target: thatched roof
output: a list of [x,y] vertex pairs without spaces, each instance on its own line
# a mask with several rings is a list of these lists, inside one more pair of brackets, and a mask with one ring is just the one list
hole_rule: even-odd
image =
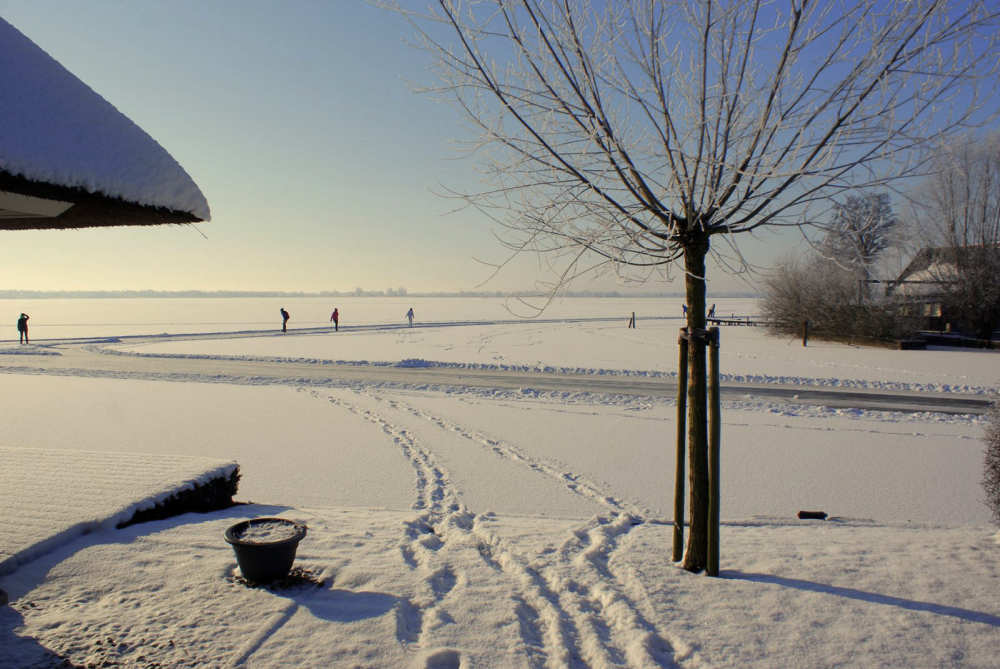
[[897,282],[912,280],[934,280],[943,281],[957,279],[962,267],[989,258],[992,265],[1000,259],[1000,246],[988,245],[989,246],[971,245],[960,247],[924,247],[918,252],[898,277]]
[[991,267],[1000,266],[1000,247],[990,246],[970,246],[966,247],[925,247],[920,250],[896,279],[890,283],[890,291],[905,295],[929,297],[941,294],[945,286],[967,279],[962,274],[971,266],[988,258]]
[[210,220],[209,207],[201,191],[180,165],[149,135],[11,25],[0,18],[0,230],[31,229],[184,223]]

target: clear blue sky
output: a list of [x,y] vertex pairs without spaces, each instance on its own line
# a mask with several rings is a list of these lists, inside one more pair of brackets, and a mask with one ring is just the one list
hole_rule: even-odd
[[[435,84],[428,56],[405,43],[412,31],[402,18],[355,0],[270,1],[252,0],[89,1],[0,0],[0,14],[143,128],[171,153],[201,187],[212,209],[213,221],[197,226],[4,233],[0,288],[49,290],[116,289],[199,290],[334,290],[406,288],[412,292],[474,290],[491,272],[474,258],[497,262],[506,254],[491,234],[491,223],[476,212],[448,213],[455,204],[432,193],[441,186],[477,188],[476,163],[463,157],[453,141],[472,136],[453,107],[412,91],[412,85]],[[481,288],[491,290],[521,290],[535,288],[536,264],[527,258]],[[751,260],[765,264],[789,246],[766,237],[764,243],[747,238],[743,247]],[[747,283],[713,271],[709,290],[747,290]],[[646,290],[683,291],[681,280],[646,285]],[[621,288],[610,279],[579,288]]]

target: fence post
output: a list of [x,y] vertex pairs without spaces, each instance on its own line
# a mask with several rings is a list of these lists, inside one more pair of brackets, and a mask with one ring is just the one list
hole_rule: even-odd
[[720,479],[720,451],[721,429],[720,384],[719,359],[720,332],[718,327],[711,327],[709,331],[708,343],[710,347],[709,364],[709,494],[709,516],[707,562],[706,572],[710,576],[719,576],[719,549],[721,484]]
[[684,541],[684,503],[685,485],[686,417],[687,375],[689,338],[687,328],[681,328],[678,339],[679,351],[679,362],[677,380],[677,411],[676,456],[674,511],[673,546],[673,561],[678,562],[683,559]]

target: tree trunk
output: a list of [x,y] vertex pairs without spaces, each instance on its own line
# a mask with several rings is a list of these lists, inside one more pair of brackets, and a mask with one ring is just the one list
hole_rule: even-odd
[[709,490],[708,464],[707,387],[706,349],[705,343],[706,307],[705,261],[709,246],[708,236],[694,238],[685,248],[686,296],[688,308],[687,325],[692,335],[689,340],[687,399],[688,409],[688,449],[690,502],[688,542],[683,564],[684,569],[695,572],[706,569],[708,556]]

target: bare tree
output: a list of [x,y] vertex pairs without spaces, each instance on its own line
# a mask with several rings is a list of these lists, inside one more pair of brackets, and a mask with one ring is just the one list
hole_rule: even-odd
[[856,304],[857,279],[851,270],[818,254],[811,254],[805,257],[793,256],[778,263],[766,276],[763,283],[762,315],[771,332],[780,334],[793,335],[801,331],[803,321],[809,321],[811,331],[826,335],[837,334],[839,328],[857,314],[848,312],[849,307]]
[[940,146],[933,156],[934,172],[917,192],[917,218],[925,240],[930,248],[923,253],[929,260],[925,275],[940,286],[945,310],[980,338],[988,340],[1000,323],[1000,226],[1000,133],[986,137],[972,137]]
[[841,189],[875,186],[920,172],[921,164],[914,150],[975,120],[979,103],[966,85],[995,66],[996,3],[981,0],[950,4],[945,0],[601,0],[435,0],[428,16],[413,18],[428,47],[437,53],[444,84],[442,88],[466,113],[481,137],[475,148],[494,186],[466,198],[505,226],[505,242],[514,252],[535,251],[549,256],[561,281],[599,265],[641,279],[675,261],[683,263],[691,339],[689,360],[690,530],[683,568],[704,570],[707,557],[708,493],[705,332],[706,258],[715,239],[732,251],[722,262],[741,261],[734,237],[769,226],[797,226],[809,218],[809,208]]
[[[893,241],[893,232],[900,221],[893,212],[888,193],[871,193],[860,195],[848,195],[843,202],[833,202],[833,218],[824,238],[821,248],[823,254],[838,263],[842,263],[852,270],[859,281],[866,282],[872,279],[872,268],[882,252],[888,248]],[[867,296],[868,283],[861,283]]]

